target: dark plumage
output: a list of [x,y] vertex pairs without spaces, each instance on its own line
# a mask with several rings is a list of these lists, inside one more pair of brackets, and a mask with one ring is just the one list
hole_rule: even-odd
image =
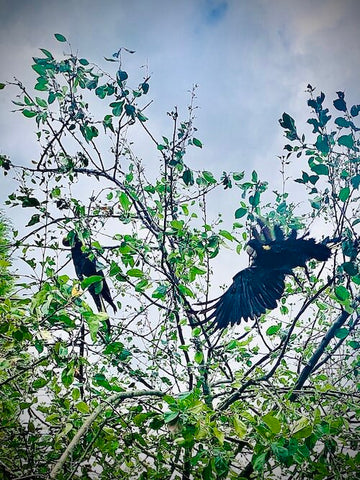
[[253,228],[253,238],[248,244],[252,252],[252,265],[233,276],[233,283],[222,296],[211,301],[212,305],[204,309],[202,313],[211,312],[206,320],[213,320],[211,325],[220,330],[230,325],[239,324],[241,320],[255,319],[268,310],[276,308],[277,302],[283,294],[285,286],[285,279],[286,275],[292,274],[295,267],[306,267],[306,262],[311,259],[315,259],[319,261],[327,261],[331,254],[331,249],[324,243],[317,243],[313,238],[305,239],[304,237],[298,238],[296,230],[292,230],[287,238],[279,226],[274,226],[274,235],[271,234],[270,229],[259,219],[260,232]]
[[[82,251],[82,243],[76,234],[70,244],[70,239],[66,238],[62,241],[64,246],[71,246],[71,254],[76,274],[80,281],[84,280],[84,278],[94,276],[102,276],[102,282],[101,291],[98,293],[98,282],[91,284],[88,289],[94,301],[99,312],[106,311],[104,304],[104,299],[112,307],[115,314],[117,308],[113,301],[110,291],[102,270],[98,269],[95,259],[90,259],[85,252]],[[110,323],[107,321],[108,330],[110,331]]]

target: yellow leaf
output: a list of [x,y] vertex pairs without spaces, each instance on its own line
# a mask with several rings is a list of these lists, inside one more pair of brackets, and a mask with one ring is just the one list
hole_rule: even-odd
[[81,296],[83,292],[80,287],[76,284],[72,287],[71,294],[72,295],[70,296],[75,297]]

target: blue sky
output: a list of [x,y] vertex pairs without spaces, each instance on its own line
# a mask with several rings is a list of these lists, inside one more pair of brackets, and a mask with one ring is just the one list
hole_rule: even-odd
[[[124,57],[124,64],[129,72],[140,77],[144,74],[143,65],[147,65],[152,77],[149,95],[153,102],[147,113],[152,130],[157,136],[169,134],[171,127],[166,113],[176,105],[185,118],[192,85],[197,83],[197,135],[204,144],[203,150],[193,148],[187,160],[194,168],[210,170],[219,175],[225,170],[258,170],[262,178],[268,180],[274,189],[280,186],[279,161],[277,157],[283,153],[284,138],[278,120],[285,110],[296,119],[299,130],[309,131],[305,89],[308,83],[325,92],[330,106],[337,90],[344,90],[349,103],[360,103],[360,2],[356,0],[248,0],[185,0],[178,2],[167,0],[108,0],[18,1],[0,0],[2,23],[0,34],[1,81],[11,80],[14,75],[31,86],[35,78],[30,66],[31,57],[37,55],[39,46],[61,54],[63,47],[52,37],[55,32],[61,32],[83,56],[108,68],[103,59],[123,46],[136,50],[136,54]],[[31,122],[19,115],[9,113],[15,92],[5,88],[0,95],[0,151],[17,163],[26,163],[36,156],[36,143]],[[237,208],[240,195],[235,190],[231,195],[220,193],[212,208],[225,209],[232,212]],[[157,154],[139,140],[136,148],[149,168],[157,160]],[[0,199],[2,203],[11,189],[10,178],[0,177]],[[231,228],[232,216],[230,212],[227,227]]]
[[[0,0],[3,21],[0,36],[1,75],[4,80],[14,76],[30,81],[34,78],[29,66],[39,47],[62,50],[53,37],[53,33],[62,32],[82,55],[98,62],[122,46],[136,50],[136,54],[125,59],[126,65],[134,71],[146,63],[152,75],[151,90],[154,101],[149,114],[159,128],[166,127],[166,112],[176,104],[186,113],[188,91],[194,83],[198,84],[198,128],[205,147],[199,160],[215,165],[220,155],[224,167],[231,169],[245,157],[247,167],[251,162],[259,169],[265,168],[264,160],[273,161],[282,151],[282,133],[276,121],[285,110],[301,120],[307,117],[305,87],[309,83],[321,89],[330,97],[338,90],[345,90],[350,100],[359,102],[360,40],[360,2],[351,0],[307,0],[303,1],[263,0],[244,1],[240,0],[206,0],[174,2],[168,0],[98,1],[89,0],[39,1],[32,2]],[[0,98],[1,104],[2,149],[6,153],[19,152],[20,146],[14,141],[13,128],[21,121],[15,114],[9,121],[8,104],[3,93]]]

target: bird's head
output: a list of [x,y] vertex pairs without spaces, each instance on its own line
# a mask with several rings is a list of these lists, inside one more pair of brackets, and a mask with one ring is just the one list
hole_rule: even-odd
[[70,247],[79,246],[77,245],[81,246],[82,244],[76,232],[75,231],[71,231],[63,238],[62,242],[63,246]]
[[260,240],[253,238],[255,239],[250,240],[247,245],[247,250],[249,251],[257,252],[261,250],[263,246],[263,243],[259,241]]

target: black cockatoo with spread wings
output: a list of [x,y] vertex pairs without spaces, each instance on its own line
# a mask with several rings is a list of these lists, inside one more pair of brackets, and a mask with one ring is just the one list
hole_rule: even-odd
[[[73,235],[68,235],[63,241],[63,246],[71,246],[71,254],[76,274],[80,281],[83,281],[85,278],[93,276],[102,276],[100,289],[98,283],[98,282],[91,284],[88,289],[92,297],[99,312],[106,312],[104,301],[106,301],[113,309],[116,314],[117,308],[111,296],[110,290],[105,278],[102,270],[98,267],[95,259],[89,258],[88,253],[83,251],[83,245],[77,234]],[[107,319],[106,323],[109,333],[110,331],[110,323]]]
[[255,319],[269,310],[275,309],[278,301],[283,294],[285,287],[285,276],[292,274],[295,267],[301,267],[306,268],[306,262],[311,259],[322,261],[328,260],[331,255],[331,249],[325,244],[328,242],[318,243],[312,238],[305,239],[305,236],[297,238],[297,231],[293,229],[287,238],[280,227],[275,225],[272,233],[269,227],[262,221],[258,219],[259,229],[252,228],[253,239],[249,241],[250,255],[252,259],[251,265],[238,273],[233,278],[233,282],[223,295],[207,303],[208,307],[202,310],[202,313],[210,313],[206,321],[212,321],[211,325],[215,330],[225,328],[229,325],[239,324],[241,320]]

